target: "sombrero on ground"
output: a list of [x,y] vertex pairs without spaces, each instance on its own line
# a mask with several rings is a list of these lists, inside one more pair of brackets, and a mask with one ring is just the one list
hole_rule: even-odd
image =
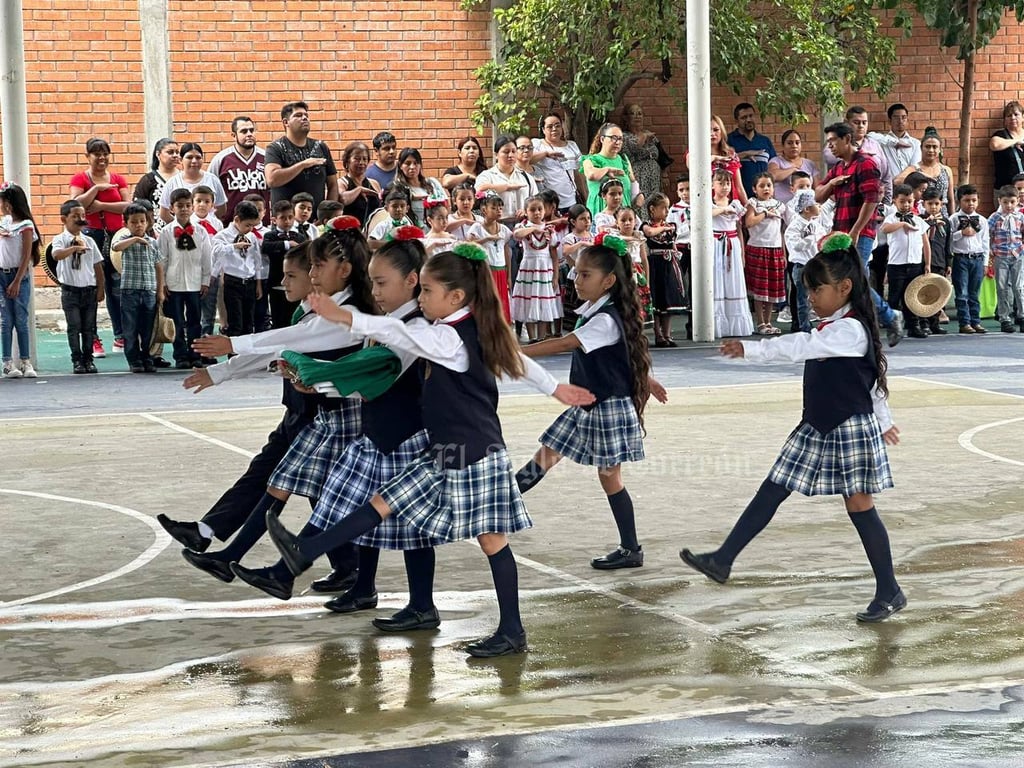
[[944,308],[948,302],[953,290],[950,281],[940,274],[928,273],[917,277],[907,285],[904,296],[904,303],[911,312],[919,317],[930,317]]

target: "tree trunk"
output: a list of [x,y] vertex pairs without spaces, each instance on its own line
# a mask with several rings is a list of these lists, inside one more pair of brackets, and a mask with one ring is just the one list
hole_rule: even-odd
[[964,58],[962,102],[960,116],[960,135],[958,165],[958,184],[970,184],[971,151],[971,115],[973,107],[975,72],[975,57],[977,34],[978,0],[968,0],[968,33],[971,46],[968,53]]

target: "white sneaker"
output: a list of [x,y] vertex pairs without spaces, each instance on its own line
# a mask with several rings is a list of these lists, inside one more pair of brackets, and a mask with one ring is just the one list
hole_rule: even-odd
[[21,360],[20,369],[25,378],[37,378],[38,375],[30,360]]
[[3,376],[7,378],[20,378],[23,376],[23,372],[15,365],[13,361],[5,361],[3,364]]
[[777,320],[780,324],[792,322],[791,312],[788,306],[778,313]]

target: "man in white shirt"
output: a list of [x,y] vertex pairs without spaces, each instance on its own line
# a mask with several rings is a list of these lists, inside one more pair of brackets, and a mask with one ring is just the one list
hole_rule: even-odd
[[870,132],[867,136],[879,145],[888,165],[889,173],[888,178],[883,177],[883,200],[888,203],[892,198],[892,179],[906,169],[921,163],[921,141],[911,135],[907,130],[909,115],[907,108],[901,102],[888,106],[887,113],[890,124],[890,131],[886,133]]

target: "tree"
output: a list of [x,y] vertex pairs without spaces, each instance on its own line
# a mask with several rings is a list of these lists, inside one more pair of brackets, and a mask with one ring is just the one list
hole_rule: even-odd
[[941,32],[940,46],[957,49],[957,59],[963,61],[962,94],[960,121],[960,137],[958,161],[958,176],[960,184],[969,183],[971,158],[971,116],[974,104],[974,87],[977,52],[986,46],[999,31],[1006,11],[1012,10],[1018,23],[1024,22],[1024,0],[943,0],[914,0],[914,4],[928,26]]
[[[474,72],[482,89],[473,118],[479,128],[494,121],[500,131],[522,131],[542,109],[558,107],[565,111],[578,141],[585,141],[595,127],[619,105],[630,88],[644,79],[669,81],[676,58],[685,59],[685,0],[518,0],[509,7],[493,10],[502,46],[499,56]],[[757,84],[756,104],[761,112],[793,123],[806,122],[808,107],[841,112],[844,108],[844,84],[885,94],[894,83],[895,42],[881,33],[874,0],[719,0],[712,7],[712,77],[738,93],[745,85]],[[485,0],[462,0],[465,8],[479,7]]]

